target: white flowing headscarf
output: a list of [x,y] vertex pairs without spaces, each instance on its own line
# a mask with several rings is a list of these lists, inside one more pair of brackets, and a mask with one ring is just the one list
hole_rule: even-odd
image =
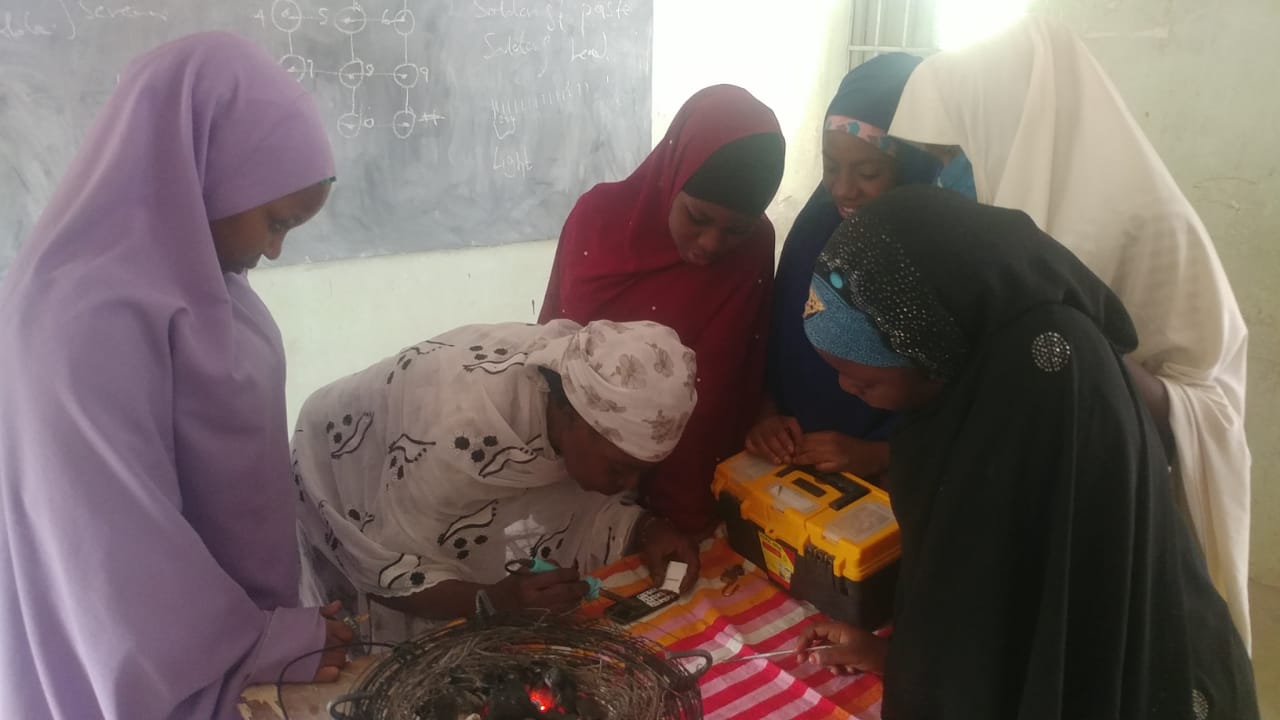
[[1056,23],[1032,17],[986,43],[960,51],[940,53],[922,62],[908,81],[889,132],[903,140],[961,147],[972,164],[978,202],[1023,210],[1112,287],[1128,308],[1141,337],[1134,358],[1163,382],[1169,394],[1170,420],[1177,447],[1176,462],[1191,520],[1207,559],[1213,581],[1227,601],[1246,645],[1250,639],[1247,588],[1250,499],[1250,457],[1244,433],[1247,329],[1207,231],[1095,60],[1076,36]]
[[546,346],[530,354],[528,362],[554,371],[561,376],[566,396],[576,411],[607,439],[630,456],[643,461],[656,462],[664,459],[675,449],[696,403],[696,363],[694,351],[683,345],[673,330],[653,322],[629,322],[593,321],[576,333],[549,341]]

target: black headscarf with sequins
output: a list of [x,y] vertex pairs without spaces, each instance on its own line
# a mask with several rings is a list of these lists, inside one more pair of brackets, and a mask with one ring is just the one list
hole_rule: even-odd
[[955,376],[963,366],[971,348],[1030,308],[1051,303],[1074,308],[1093,320],[1100,331],[1124,354],[1134,349],[1138,338],[1127,313],[1113,292],[1064,247],[1042,232],[1024,212],[980,205],[956,193],[926,186],[898,188],[867,205],[837,229],[819,258],[814,273],[829,282],[851,304],[872,317],[895,351],[912,359],[933,376],[944,380]]
[[1123,366],[1122,355],[1137,343],[1130,319],[1112,292],[1069,252],[1045,235],[1021,212],[980,206],[959,195],[930,187],[892,191],[866,206],[832,238],[816,273],[841,273],[844,298],[870,316],[895,349],[946,382],[928,406],[909,412],[890,439],[891,463],[887,485],[901,530],[902,557],[883,701],[884,718],[1061,720],[1084,718],[1191,720],[1259,717],[1248,656],[1180,511],[1157,430]]

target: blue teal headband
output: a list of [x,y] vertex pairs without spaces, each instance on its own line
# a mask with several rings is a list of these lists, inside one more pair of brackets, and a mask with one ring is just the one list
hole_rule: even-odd
[[815,348],[830,355],[853,362],[874,367],[914,367],[914,362],[890,348],[884,335],[875,325],[866,313],[846,302],[837,292],[832,283],[842,287],[845,279],[834,272],[828,279],[815,274],[811,284],[810,296],[805,306],[803,323],[806,335]]

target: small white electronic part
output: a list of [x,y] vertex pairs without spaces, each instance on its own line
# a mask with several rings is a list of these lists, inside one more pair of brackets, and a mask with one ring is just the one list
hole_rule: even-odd
[[675,561],[670,561],[667,567],[666,572],[662,586],[662,589],[678,593],[684,580],[688,567],[686,563]]

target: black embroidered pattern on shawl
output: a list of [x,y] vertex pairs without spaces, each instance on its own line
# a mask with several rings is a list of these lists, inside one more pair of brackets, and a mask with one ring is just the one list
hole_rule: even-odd
[[330,450],[330,456],[333,460],[355,452],[362,446],[372,425],[374,416],[372,412],[362,412],[357,419],[352,413],[347,413],[337,422],[331,420],[326,425],[326,432],[329,436]]
[[430,448],[435,446],[437,442],[419,440],[410,436],[406,433],[402,433],[395,441],[388,446],[388,462],[387,469],[389,473],[394,473],[397,480],[402,480],[405,475],[407,466],[417,462],[425,456]]
[[481,530],[491,527],[496,519],[499,503],[498,499],[487,503],[478,510],[455,519],[437,538],[437,544],[442,547],[447,543],[451,544],[456,553],[457,559],[464,560],[470,555],[470,547],[485,544],[489,539],[488,534],[478,533],[472,534],[468,537],[462,536],[464,532]]
[[395,366],[386,378],[386,384],[391,384],[398,372],[406,371],[416,359],[434,352],[439,349],[452,347],[451,345],[444,343],[429,340],[407,348],[402,351],[395,362]]

